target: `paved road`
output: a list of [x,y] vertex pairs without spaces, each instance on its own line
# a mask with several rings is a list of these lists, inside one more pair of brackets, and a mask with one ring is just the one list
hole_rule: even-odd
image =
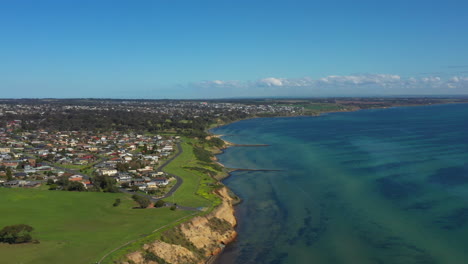
[[[43,163],[55,168],[57,168],[64,171],[65,172],[71,173],[75,175],[80,175],[84,178],[89,179],[90,177],[91,176],[82,173],[73,169],[62,167],[53,163],[46,161],[43,162]],[[108,158],[100,158],[98,162],[92,163],[91,166],[93,166],[97,164],[102,163],[108,160]]]
[[90,178],[89,176],[82,173],[73,169],[62,167],[50,162],[44,161],[43,163],[54,168],[62,170],[65,172],[70,173],[75,175],[79,175],[83,177],[84,178],[88,179]]

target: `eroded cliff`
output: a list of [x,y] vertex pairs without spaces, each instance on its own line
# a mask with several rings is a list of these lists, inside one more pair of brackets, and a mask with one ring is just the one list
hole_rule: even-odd
[[216,191],[218,195],[222,198],[222,203],[210,213],[204,216],[198,216],[185,223],[164,232],[159,240],[143,246],[142,250],[126,255],[126,260],[121,263],[127,264],[163,264],[167,263],[174,264],[186,264],[205,263],[210,256],[218,254],[226,244],[234,240],[237,234],[234,228],[236,224],[233,205],[235,201],[230,195],[228,188],[224,187]]

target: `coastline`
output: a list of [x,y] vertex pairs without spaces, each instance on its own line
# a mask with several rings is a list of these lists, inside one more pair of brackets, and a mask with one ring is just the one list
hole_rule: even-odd
[[[454,103],[442,103],[438,104],[432,104],[410,105],[399,105],[388,107],[379,107],[364,109],[351,109],[344,111],[335,111],[323,112],[316,115],[304,115],[286,116],[264,117],[254,117],[236,120],[231,122],[226,123],[217,125],[211,128],[207,131],[211,137],[216,137],[222,140],[225,145],[221,148],[219,148],[219,152],[213,153],[215,156],[214,161],[218,164],[227,169],[228,169],[225,165],[221,163],[217,157],[219,155],[224,154],[225,150],[231,147],[240,147],[246,145],[238,144],[234,143],[222,138],[222,137],[227,135],[213,133],[212,130],[237,122],[247,120],[261,118],[275,118],[298,117],[317,117],[322,115],[336,113],[355,112],[363,110],[382,109],[386,109],[400,107],[432,106],[437,105],[452,104]],[[232,244],[237,239],[237,237],[225,245],[217,254],[210,257],[204,264],[215,264],[217,260],[223,253],[228,245]],[[237,170],[244,170],[242,169],[229,169],[226,176],[218,180],[221,182],[233,175],[231,173]],[[239,198],[238,203],[233,203],[234,217],[236,217],[235,213],[236,209],[235,207],[241,203],[242,203],[242,197],[235,195]],[[228,186],[223,184],[227,190],[231,191]],[[269,146],[267,145],[249,145],[252,146]],[[236,233],[237,226],[235,226]],[[237,217],[236,219],[237,223],[238,221]]]

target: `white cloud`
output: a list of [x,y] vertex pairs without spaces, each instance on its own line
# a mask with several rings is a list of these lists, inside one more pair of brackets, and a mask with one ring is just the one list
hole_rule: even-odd
[[275,78],[271,77],[269,78],[265,78],[258,81],[259,86],[260,85],[271,86],[283,86],[283,79],[279,78]]
[[429,83],[433,83],[440,82],[441,80],[441,78],[436,76],[428,76],[430,77],[425,77],[421,79],[424,82]]
[[196,83],[192,83],[191,85],[196,87],[207,88],[239,88],[245,86],[246,84],[242,82],[234,80],[225,81],[221,80],[215,80],[211,81],[204,81]]
[[219,80],[215,80],[211,82],[213,82],[213,83],[218,85],[222,85],[226,82]]
[[327,84],[344,85],[356,85],[379,84],[383,84],[399,82],[401,79],[401,77],[397,75],[383,74],[369,74],[365,75],[358,75],[342,76],[338,76],[334,75],[322,78],[319,79],[319,82]]
[[442,93],[448,89],[454,92],[459,91],[463,93],[468,93],[468,77],[464,76],[453,76],[449,78],[442,78],[438,76],[414,77],[408,77],[404,78],[398,75],[388,74],[361,74],[357,75],[332,75],[320,78],[314,79],[310,77],[296,78],[286,78],[270,77],[251,81],[221,80],[205,81],[193,84],[192,86],[211,89],[223,88],[234,91],[240,89],[248,91],[252,94],[256,92],[264,94],[274,93],[281,94],[288,94],[293,91],[296,94],[316,94],[313,92],[328,93],[363,93],[386,93],[405,94],[422,93],[420,94]]

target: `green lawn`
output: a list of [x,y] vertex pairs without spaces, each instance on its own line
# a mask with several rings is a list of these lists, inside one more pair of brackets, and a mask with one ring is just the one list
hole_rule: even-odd
[[182,154],[169,164],[164,170],[168,172],[180,176],[184,181],[182,185],[175,193],[172,197],[167,198],[168,201],[173,201],[183,206],[200,207],[210,207],[217,203],[220,198],[210,192],[214,189],[208,185],[216,182],[208,176],[198,172],[181,168],[187,166],[198,166],[198,161],[193,153],[193,148],[190,144],[191,140],[185,138],[181,145],[183,149]]
[[[33,237],[39,239],[40,244],[11,245],[5,244],[0,244],[1,263],[32,263],[37,264],[48,263],[94,263],[107,252],[129,241],[150,233],[159,227],[163,226],[191,213],[186,211],[171,211],[167,208],[161,209],[131,209],[135,205],[128,195],[120,194],[82,192],[48,191],[32,189],[12,189],[0,188],[0,229],[6,225],[21,224],[28,224],[35,228]],[[113,202],[117,197],[123,201],[118,207],[112,207]]]
[[[146,241],[157,238],[162,230],[154,233],[151,232],[161,227],[165,228],[175,225],[176,220],[185,221],[190,218],[182,218],[195,212],[178,210],[172,212],[169,208],[153,209],[131,209],[135,205],[128,194],[114,194],[108,193],[52,191],[41,189],[14,189],[0,188],[0,229],[7,225],[20,224],[28,224],[35,228],[33,238],[40,240],[39,244],[10,245],[6,244],[0,244],[1,263],[47,264],[52,263],[68,263],[73,264],[94,263],[107,253],[127,242],[137,239],[137,241],[119,250],[108,257],[104,262],[108,263],[139,246]],[[166,167],[166,171],[182,177],[184,181],[173,197],[166,198],[184,206],[212,208],[220,202],[220,198],[212,193],[216,181],[203,173],[182,168],[186,166],[201,167],[193,152],[190,139],[185,139],[182,144],[183,153]],[[117,197],[123,201],[117,208],[112,205]]]

